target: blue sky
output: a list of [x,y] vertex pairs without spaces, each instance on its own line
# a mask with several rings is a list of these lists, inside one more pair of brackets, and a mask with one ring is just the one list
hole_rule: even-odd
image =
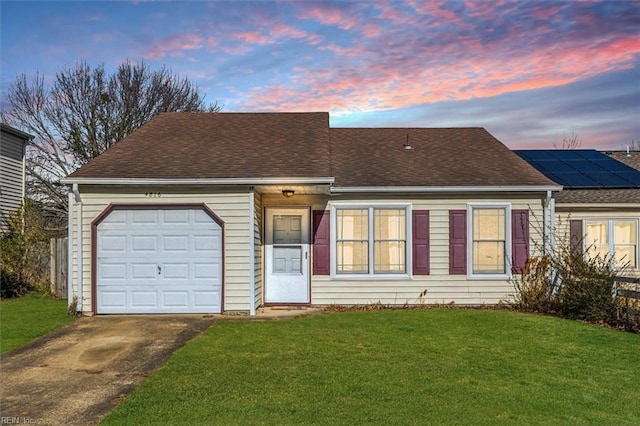
[[188,1],[0,1],[1,26],[1,87],[3,100],[10,83],[20,74],[31,76],[38,72],[51,79],[58,70],[84,60],[91,65],[103,63],[110,71],[126,59],[143,60],[153,69],[164,66],[196,83],[208,102],[218,101],[226,112],[255,111],[330,111],[332,127],[432,127],[479,126],[487,129],[510,148],[551,148],[566,135],[577,134],[584,148],[622,149],[633,140],[640,141],[640,1],[553,1],[539,0],[411,1]]

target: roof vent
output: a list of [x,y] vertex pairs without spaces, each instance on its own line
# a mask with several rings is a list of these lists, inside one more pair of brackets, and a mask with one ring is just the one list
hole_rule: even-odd
[[409,140],[409,135],[407,132],[406,139],[406,143],[403,144],[404,149],[407,150],[413,150],[413,147],[410,145]]

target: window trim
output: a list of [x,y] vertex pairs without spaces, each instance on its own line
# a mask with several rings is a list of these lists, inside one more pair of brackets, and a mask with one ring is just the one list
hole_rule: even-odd
[[[410,279],[412,276],[412,268],[413,264],[412,253],[412,203],[339,203],[331,205],[330,236],[331,251],[330,260],[330,275],[331,279],[342,280],[363,280],[361,279],[375,280],[382,279],[387,280]],[[369,268],[371,272],[365,274],[361,273],[339,273],[337,270],[337,209],[368,209],[370,219],[368,232],[369,252]],[[405,273],[387,273],[375,274],[373,261],[374,241],[373,209],[405,209]]]
[[[502,280],[511,278],[512,274],[512,243],[511,212],[512,208],[510,203],[467,203],[467,248],[467,279],[472,280]],[[503,209],[505,214],[504,232],[505,238],[505,250],[504,267],[505,273],[488,273],[486,274],[473,272],[473,225],[474,209]]]
[[615,222],[635,222],[636,239],[635,248],[636,246],[635,255],[635,267],[630,266],[619,268],[612,264],[614,270],[619,271],[623,270],[636,271],[640,270],[640,264],[639,260],[640,254],[640,243],[639,239],[640,235],[639,222],[640,221],[636,218],[612,217],[598,218],[593,218],[583,219],[583,240],[582,242],[583,252],[586,257],[587,254],[587,227],[588,223],[607,223],[608,243],[608,255],[613,257],[614,253],[615,243],[614,238],[615,234],[614,230]]

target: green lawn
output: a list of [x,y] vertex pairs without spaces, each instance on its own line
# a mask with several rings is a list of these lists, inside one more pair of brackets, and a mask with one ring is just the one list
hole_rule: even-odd
[[28,342],[72,321],[67,315],[67,301],[55,299],[49,296],[33,293],[18,298],[0,301],[0,353],[5,353],[19,347]]
[[640,424],[640,387],[638,368],[640,357],[640,336],[562,319],[503,311],[432,309],[332,313],[289,320],[256,322],[244,321],[220,322],[176,352],[168,362],[137,389],[102,422],[107,425],[134,424],[448,424]]

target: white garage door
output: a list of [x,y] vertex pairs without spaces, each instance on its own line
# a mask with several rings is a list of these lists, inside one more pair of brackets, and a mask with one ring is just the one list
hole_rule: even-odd
[[118,313],[221,313],[222,277],[222,227],[200,208],[170,209],[154,209],[114,209],[97,226],[97,245],[96,262],[97,312],[101,314]]

